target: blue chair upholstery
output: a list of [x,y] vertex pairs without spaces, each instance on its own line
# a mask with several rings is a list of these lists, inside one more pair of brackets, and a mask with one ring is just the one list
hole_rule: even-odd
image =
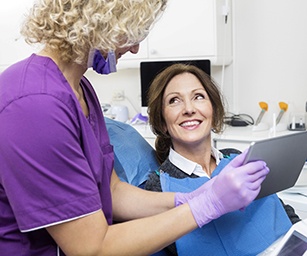
[[114,168],[117,174],[121,180],[129,183],[133,185],[141,187],[147,179],[149,174],[154,171],[159,167],[158,163],[155,157],[155,151],[147,141],[140,135],[138,131],[128,124],[105,117],[105,120],[110,139],[110,141],[114,148]]

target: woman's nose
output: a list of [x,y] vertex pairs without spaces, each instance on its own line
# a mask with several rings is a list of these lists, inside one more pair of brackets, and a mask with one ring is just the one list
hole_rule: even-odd
[[132,54],[137,54],[139,50],[139,44],[137,44],[132,46],[131,46],[129,50]]
[[193,102],[189,101],[185,101],[184,107],[183,114],[187,114],[189,115],[194,114],[196,110],[195,109]]

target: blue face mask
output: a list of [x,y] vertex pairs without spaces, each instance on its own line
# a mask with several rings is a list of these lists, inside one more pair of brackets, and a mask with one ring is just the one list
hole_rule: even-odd
[[92,67],[97,73],[102,74],[108,74],[112,72],[116,72],[117,71],[116,66],[116,57],[114,51],[112,51],[108,52],[108,54],[107,59],[105,59],[98,49],[93,52],[91,50],[88,62],[88,67]]

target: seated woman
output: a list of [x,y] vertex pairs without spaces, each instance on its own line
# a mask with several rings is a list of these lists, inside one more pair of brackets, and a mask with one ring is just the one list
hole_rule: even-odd
[[[211,145],[211,132],[221,132],[223,128],[223,122],[225,113],[222,96],[211,77],[193,65],[174,64],[160,73],[151,84],[149,94],[149,121],[156,136],[156,153],[160,166],[159,171],[150,175],[144,189],[156,191],[173,191],[186,192],[196,188],[201,184],[218,175],[225,165],[240,152],[235,150],[229,149],[223,152],[218,150]],[[292,222],[299,221],[298,217],[290,206],[284,206],[275,194],[255,201],[243,210],[229,213],[213,221],[203,228],[196,230],[190,234],[183,237],[167,248],[171,255],[210,255],[255,255],[266,249],[273,242],[288,231]]]

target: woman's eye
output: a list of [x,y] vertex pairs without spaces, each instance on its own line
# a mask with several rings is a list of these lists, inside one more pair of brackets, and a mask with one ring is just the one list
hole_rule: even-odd
[[202,94],[197,94],[196,96],[195,94],[195,99],[198,100],[206,99],[204,98],[206,97]]
[[173,97],[175,98],[171,98],[169,101],[169,104],[175,104],[179,102],[179,99],[177,97]]

